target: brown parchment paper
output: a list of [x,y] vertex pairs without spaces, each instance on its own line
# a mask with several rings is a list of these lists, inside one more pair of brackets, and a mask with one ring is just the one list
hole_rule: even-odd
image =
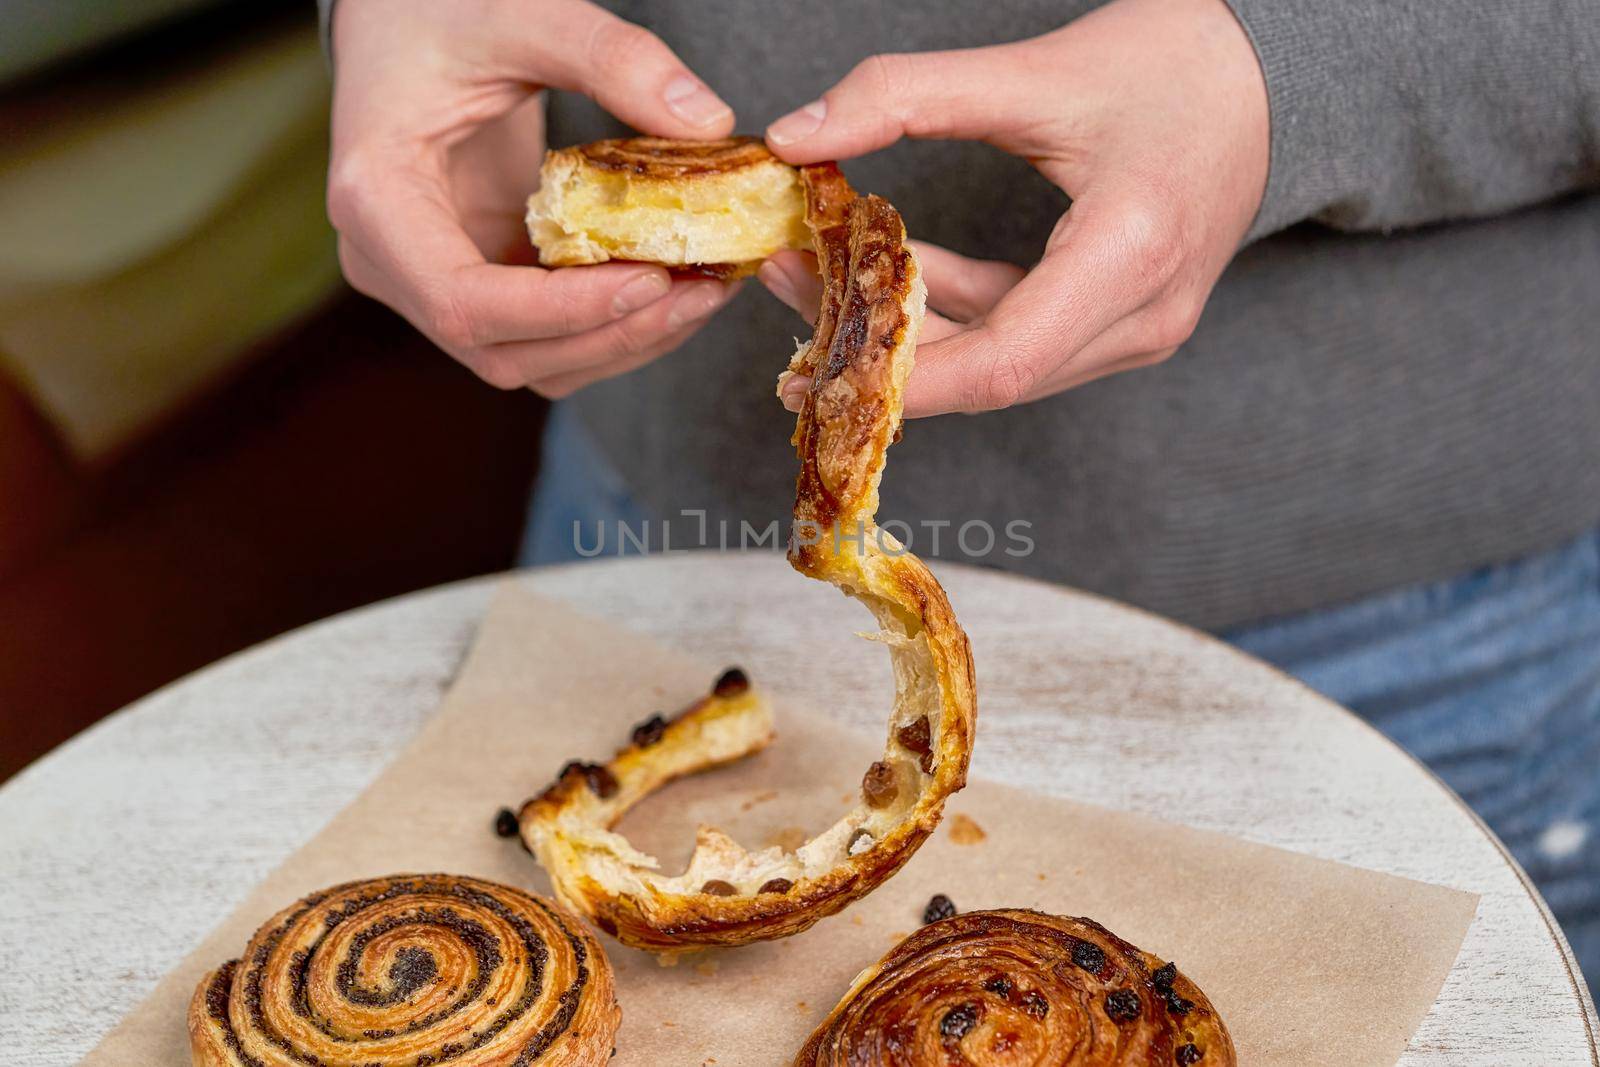
[[[917,926],[929,895],[946,892],[962,910],[1018,905],[1095,918],[1133,943],[1179,964],[1209,995],[1229,1025],[1245,1065],[1392,1065],[1437,995],[1476,908],[1475,896],[1152,820],[976,781],[954,799],[940,829],[901,873],[872,895],[802,935],[766,944],[687,956],[672,968],[601,937],[616,970],[623,1015],[616,1065],[751,1067],[785,1064],[857,973]],[[253,930],[281,906],[329,883],[405,871],[441,871],[487,877],[549,893],[548,880],[517,843],[493,836],[492,816],[545,785],[566,759],[609,757],[635,721],[698,697],[724,664],[696,663],[644,637],[580,614],[507,581],[486,617],[474,647],[436,716],[373,785],[279,869],[82,1062],[93,1067],[176,1067],[190,1062],[184,1023],[186,1001],[205,969],[240,954]],[[807,713],[801,701],[777,700],[779,741],[747,762],[671,786],[630,815],[621,829],[669,865],[686,861],[696,823],[710,821],[751,846],[811,833],[829,824],[854,797],[861,771],[881,750],[881,738],[857,735]]]

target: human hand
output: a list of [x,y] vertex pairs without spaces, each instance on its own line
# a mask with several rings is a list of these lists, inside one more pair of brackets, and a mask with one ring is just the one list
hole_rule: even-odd
[[[778,120],[766,132],[772,151],[794,164],[859,156],[905,137],[981,140],[1029,160],[1073,200],[1050,236],[1042,260],[1026,273],[1012,265],[972,259],[926,245],[918,247],[932,308],[923,330],[904,405],[906,416],[995,409],[1040,398],[1109,374],[1166,360],[1191,334],[1211,289],[1240,244],[1261,202],[1268,172],[1269,130],[1266,88],[1253,47],[1223,0],[1116,0],[1052,33],[1007,45],[967,50],[871,56],[818,100]],[[763,265],[759,279],[790,305],[814,315],[818,282],[804,256],[786,252]],[[809,383],[796,377],[785,384],[784,405],[796,411]],[[974,211],[1004,211],[998,202],[970,205]]]
[[339,234],[340,261],[351,285],[393,307],[442,348],[485,380],[503,389],[527,386],[554,398],[640,365],[682,344],[736,288],[712,280],[672,281],[661,267],[616,263],[554,270],[502,262],[528,256],[522,209],[544,152],[541,89],[583,91],[620,119],[649,134],[698,139],[726,136],[734,124],[733,112],[654,35],[581,0],[338,0],[333,28],[336,64],[328,212]]

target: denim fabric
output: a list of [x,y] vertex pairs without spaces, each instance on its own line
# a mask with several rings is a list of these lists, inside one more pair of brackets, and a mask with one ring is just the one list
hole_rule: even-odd
[[[1225,632],[1222,638],[1277,666],[1361,715],[1429,765],[1487,821],[1535,880],[1568,936],[1592,987],[1600,987],[1600,531],[1551,551],[1477,570],[1444,582],[1408,587],[1358,601]],[[639,524],[650,517],[564,406],[556,407],[548,427],[541,475],[523,544],[522,562],[530,565],[578,560],[572,524],[582,522],[581,543],[592,554],[598,522]]]
[[1600,987],[1600,532],[1592,532],[1557,549],[1475,571],[1444,582],[1408,587],[1346,605],[1237,629],[1220,635],[1242,649],[1283,669],[1359,714],[1430,766],[1491,826],[1532,877],[1560,921],[1592,988]]
[[[617,471],[600,452],[568,405],[558,404],[551,409],[543,439],[540,468],[519,552],[519,564],[529,566],[563,563],[596,556],[635,554],[631,542],[614,540],[619,521],[636,529],[654,518],[649,511],[637,503]],[[602,530],[607,539],[603,547],[599,542]]]

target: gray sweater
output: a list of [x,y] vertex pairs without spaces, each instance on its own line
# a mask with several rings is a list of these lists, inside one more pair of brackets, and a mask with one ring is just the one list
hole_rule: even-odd
[[[1006,537],[978,561],[1108,594],[1210,628],[1326,605],[1402,584],[1435,579],[1554,544],[1600,521],[1600,194],[1600,0],[1231,0],[1263,60],[1272,111],[1272,165],[1265,201],[1247,246],[1223,276],[1192,339],[1168,364],[1120,376],[1005,412],[914,421],[889,456],[881,516],[912,522],[917,552],[930,555],[924,520],[949,520],[939,555],[968,559],[950,534],[965,521],[1031,522],[1032,554],[1006,555]],[[796,465],[772,384],[804,323],[753,285],[682,351],[573,399],[604,451],[645,503],[663,517],[691,508],[756,524],[787,513]],[[750,132],[818,94],[871,52],[980,46],[1047,32],[1094,5],[1078,0],[1010,0],[1006,4],[618,0],[608,6],[656,31],[731,104]],[[859,188],[885,195],[903,211],[911,234],[970,254],[1028,263],[1037,256],[1066,199],[1025,164],[979,144],[907,143],[845,166]],[[548,129],[555,146],[620,132],[587,100],[554,93]],[[694,539],[700,520],[683,519],[675,544]]]

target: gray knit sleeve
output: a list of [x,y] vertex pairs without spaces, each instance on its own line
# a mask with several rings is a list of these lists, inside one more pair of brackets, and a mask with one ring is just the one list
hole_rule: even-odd
[[332,12],[335,0],[317,0],[319,12],[320,31],[324,50],[330,61],[332,57],[331,24]]
[[1600,4],[1584,0],[1227,0],[1254,43],[1265,74],[1272,121],[1270,173],[1264,203],[1249,235],[1252,240],[1309,218],[1347,230],[1380,230],[1497,214],[1585,188],[1600,188]]

